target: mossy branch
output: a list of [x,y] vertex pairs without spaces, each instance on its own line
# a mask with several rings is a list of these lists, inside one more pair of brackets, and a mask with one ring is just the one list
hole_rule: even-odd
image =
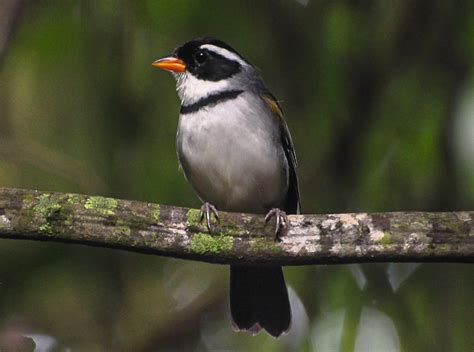
[[199,222],[199,210],[94,196],[4,188],[0,188],[0,238],[66,242],[120,249],[131,251],[226,264],[264,264],[297,265],[322,263],[435,261],[474,262],[474,211],[433,213],[429,212],[412,212],[309,215],[291,215],[287,233],[282,235],[279,242],[274,241],[273,224],[265,226],[263,215],[241,214],[220,212],[220,220],[211,235]]

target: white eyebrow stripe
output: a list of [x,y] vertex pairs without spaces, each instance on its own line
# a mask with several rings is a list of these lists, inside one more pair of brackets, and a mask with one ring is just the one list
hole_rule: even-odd
[[248,66],[248,63],[244,61],[241,57],[234,53],[226,49],[210,44],[205,44],[200,46],[201,49],[206,49],[213,52],[226,58],[237,62],[244,66]]

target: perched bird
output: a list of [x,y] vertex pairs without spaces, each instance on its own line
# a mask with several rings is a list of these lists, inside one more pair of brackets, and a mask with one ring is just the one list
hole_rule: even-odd
[[[217,39],[207,37],[192,40],[177,48],[173,55],[154,61],[153,66],[172,72],[177,82],[177,91],[181,104],[177,134],[177,155],[186,178],[204,204],[200,212],[206,216],[209,231],[211,227],[211,212],[217,217],[217,209],[225,211],[267,214],[266,219],[276,216],[276,234],[287,223],[286,214],[298,214],[300,208],[296,158],[292,140],[279,103],[265,85],[257,69],[229,45]],[[275,337],[289,330],[291,313],[287,290],[281,267],[275,266],[244,266],[232,265],[230,279],[230,307],[234,326],[239,330],[247,330],[256,335],[262,328]]]

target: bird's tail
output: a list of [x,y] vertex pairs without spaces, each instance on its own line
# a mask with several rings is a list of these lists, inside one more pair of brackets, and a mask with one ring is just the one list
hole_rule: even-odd
[[232,319],[235,327],[239,330],[247,330],[254,334],[258,333],[263,328],[274,337],[278,337],[289,329],[291,320],[291,313],[287,290],[281,266],[279,267],[231,266],[230,279],[230,304]]

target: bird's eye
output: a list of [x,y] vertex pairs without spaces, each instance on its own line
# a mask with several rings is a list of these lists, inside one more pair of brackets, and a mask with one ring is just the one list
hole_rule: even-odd
[[206,60],[207,58],[207,54],[203,51],[198,51],[194,56],[194,58],[195,62],[199,64],[203,64]]

